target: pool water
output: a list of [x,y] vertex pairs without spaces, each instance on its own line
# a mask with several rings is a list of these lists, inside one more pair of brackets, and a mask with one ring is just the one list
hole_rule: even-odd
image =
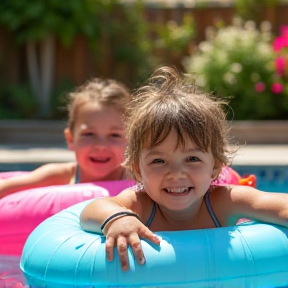
[[[241,176],[252,174],[256,175],[257,179],[257,188],[264,191],[273,192],[288,192],[288,166],[235,166],[237,165],[231,167],[236,170]],[[0,255],[0,288],[18,288],[29,287],[25,285],[25,281],[19,267],[20,257],[16,256],[10,256]],[[38,163],[22,164],[8,164],[0,163],[0,172],[15,171],[29,171],[33,170],[42,165]]]
[[257,183],[257,189],[269,192],[288,192],[288,166],[250,166],[252,165],[246,166],[235,166],[237,165],[231,167],[238,172],[242,176],[249,174],[253,174],[256,175]]
[[[236,170],[242,177],[248,174],[252,174],[256,175],[257,179],[257,188],[264,191],[273,192],[288,192],[288,166],[256,166],[248,165],[250,166],[239,165],[235,165],[231,167]],[[0,172],[15,171],[31,171],[46,163],[2,163],[0,165]]]
[[20,260],[20,256],[2,255],[0,255],[0,288],[24,288],[29,287],[25,285],[25,279],[19,267]]

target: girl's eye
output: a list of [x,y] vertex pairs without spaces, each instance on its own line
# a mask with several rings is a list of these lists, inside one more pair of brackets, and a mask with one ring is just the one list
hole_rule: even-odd
[[190,156],[187,158],[187,162],[196,162],[200,161],[200,159],[194,156]]
[[91,132],[84,132],[83,131],[82,136],[88,137],[93,135],[93,133]]
[[113,133],[112,135],[111,133],[111,137],[116,138],[121,138],[122,136],[121,135],[117,133]]
[[164,163],[164,160],[160,159],[155,159],[151,162],[153,163],[157,163],[156,164],[160,163]]

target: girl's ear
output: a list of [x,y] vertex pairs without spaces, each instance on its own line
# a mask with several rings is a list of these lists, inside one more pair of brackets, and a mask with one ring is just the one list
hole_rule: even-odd
[[222,168],[222,165],[220,163],[216,162],[215,163],[211,177],[213,180],[216,180],[221,172]]
[[140,183],[142,182],[142,179],[139,167],[139,165],[135,165],[133,171],[134,169],[134,175],[137,181]]
[[67,128],[64,130],[64,134],[68,148],[73,151],[74,149],[73,141],[73,137],[71,132],[69,128]]

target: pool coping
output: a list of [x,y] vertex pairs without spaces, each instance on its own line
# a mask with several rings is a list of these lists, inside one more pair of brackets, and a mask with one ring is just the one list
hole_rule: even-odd
[[[65,147],[61,147],[21,145],[3,145],[0,148],[0,165],[3,163],[33,163],[64,162],[75,161],[74,153]],[[254,165],[256,166],[261,165],[265,166],[269,165],[284,166],[288,166],[288,145],[244,145],[239,148],[234,157],[232,163],[234,165]]]

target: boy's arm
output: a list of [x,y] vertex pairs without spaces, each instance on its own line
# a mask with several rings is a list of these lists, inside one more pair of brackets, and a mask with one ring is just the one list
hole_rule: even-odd
[[59,185],[68,184],[73,176],[73,172],[76,168],[76,164],[71,162],[72,163],[53,163],[44,165],[36,169],[29,173],[22,175],[13,177],[6,179],[0,180],[0,199],[8,195],[24,190],[41,187],[55,185]]

